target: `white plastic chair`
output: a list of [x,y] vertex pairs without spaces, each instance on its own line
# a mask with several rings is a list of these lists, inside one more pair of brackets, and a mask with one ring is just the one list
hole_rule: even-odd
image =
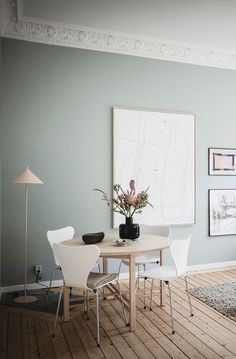
[[[53,277],[54,273],[58,270],[61,270],[60,265],[59,267],[58,261],[55,254],[53,250],[53,247],[54,243],[60,243],[66,240],[68,240],[73,239],[74,235],[74,228],[72,226],[68,226],[63,228],[55,230],[51,230],[47,232],[47,237],[50,244],[52,248],[55,264],[56,264],[56,268],[52,271],[50,278],[50,280],[47,295],[46,304],[47,306],[49,293],[52,285]],[[99,261],[94,264],[98,267],[98,270],[101,274],[101,269]]]
[[[66,246],[61,244],[55,243],[53,247],[55,254],[62,271],[64,279],[64,287],[61,289],[59,297],[54,327],[53,336],[55,332],[58,316],[62,293],[65,287],[70,287],[82,289],[96,293],[97,317],[97,345],[100,346],[99,319],[99,304],[98,289],[100,289],[111,283],[116,282],[119,298],[121,302],[126,325],[128,325],[123,300],[120,290],[119,281],[118,283],[119,278],[117,273],[104,274],[91,272],[100,254],[100,250],[98,246],[93,245],[77,246]],[[87,316],[88,314],[88,298],[87,296]]]
[[47,301],[48,301],[48,297],[50,289],[51,289],[53,277],[54,273],[58,270],[61,270],[59,263],[55,254],[53,248],[54,243],[60,243],[66,240],[72,239],[74,236],[74,229],[72,226],[68,226],[57,230],[53,230],[47,231],[47,237],[50,244],[52,248],[54,259],[56,266],[55,270],[54,268],[51,274],[50,279],[47,297]]
[[150,279],[152,280],[151,287],[150,306],[150,310],[152,310],[153,286],[153,280],[163,280],[167,284],[169,292],[169,297],[171,314],[172,328],[172,332],[174,335],[175,330],[173,318],[173,314],[172,303],[170,282],[180,277],[184,276],[190,309],[191,316],[193,316],[191,303],[186,275],[187,264],[189,247],[191,239],[191,235],[186,239],[174,239],[170,246],[170,251],[174,264],[173,266],[166,266],[168,265],[161,266],[142,272],[142,276],[145,280]]

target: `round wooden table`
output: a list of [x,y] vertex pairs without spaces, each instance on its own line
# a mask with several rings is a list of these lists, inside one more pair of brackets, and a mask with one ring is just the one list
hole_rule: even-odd
[[[135,332],[136,320],[136,271],[135,258],[145,253],[156,251],[160,251],[160,265],[163,265],[164,261],[163,254],[163,250],[169,248],[171,240],[165,237],[158,236],[154,235],[145,234],[141,234],[139,238],[135,241],[129,240],[126,246],[119,246],[114,243],[114,240],[119,239],[118,235],[106,235],[103,241],[96,244],[100,249],[100,256],[103,257],[103,272],[107,274],[108,266],[108,258],[129,259],[129,304],[130,330]],[[81,238],[76,238],[62,242],[65,245],[75,246],[82,245],[86,245]],[[66,303],[64,307],[64,314],[65,320],[69,320],[69,310],[67,307],[68,300],[65,297],[64,303]],[[160,290],[160,301],[161,305],[164,305],[164,293],[163,284],[161,281]]]

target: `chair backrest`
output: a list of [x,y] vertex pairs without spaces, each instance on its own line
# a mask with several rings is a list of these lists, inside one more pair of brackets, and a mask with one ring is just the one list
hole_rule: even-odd
[[54,242],[53,249],[57,258],[62,271],[65,283],[66,286],[79,288],[83,289],[87,289],[87,281],[89,274],[92,270],[100,254],[100,250],[98,246],[93,245],[67,246],[60,244]]
[[[50,244],[53,250],[53,244],[56,243],[61,243],[62,241],[72,239],[74,236],[74,229],[72,226],[68,226],[57,230],[52,230],[47,232],[47,237]],[[54,259],[57,266],[59,266],[58,260],[57,259],[53,251],[54,256]]]
[[181,276],[185,274],[186,273],[188,257],[189,247],[191,239],[191,235],[186,239],[174,239],[171,244],[170,247],[170,251],[176,268],[177,276]]
[[157,235],[165,237],[169,237],[170,235],[170,227],[166,226],[160,226],[146,225],[142,224],[141,223],[140,228],[141,233],[146,234],[150,234]]

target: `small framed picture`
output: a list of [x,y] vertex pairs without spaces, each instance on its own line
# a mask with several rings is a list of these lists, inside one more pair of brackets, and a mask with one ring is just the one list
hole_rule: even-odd
[[208,191],[209,207],[209,236],[219,236],[232,235],[236,234],[236,189],[213,189]]
[[236,149],[226,148],[209,148],[208,151],[208,174],[211,175],[219,175],[236,176]]

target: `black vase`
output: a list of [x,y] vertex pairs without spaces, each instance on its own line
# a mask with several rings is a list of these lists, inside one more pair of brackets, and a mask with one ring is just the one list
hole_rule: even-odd
[[133,217],[126,217],[126,223],[124,224],[120,224],[119,227],[119,235],[121,239],[129,239],[134,240],[138,238],[140,234],[139,224],[133,224]]

